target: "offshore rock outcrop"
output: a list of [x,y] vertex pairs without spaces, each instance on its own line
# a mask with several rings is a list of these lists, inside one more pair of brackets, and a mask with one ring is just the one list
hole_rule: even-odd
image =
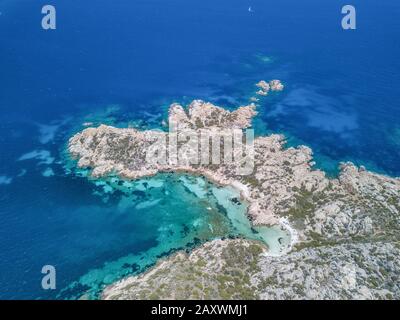
[[[250,281],[243,290],[247,292],[248,286],[258,288],[253,298],[370,298],[399,297],[399,287],[391,282],[399,277],[398,246],[400,232],[400,180],[373,173],[349,163],[342,164],[338,179],[328,179],[323,171],[313,169],[312,150],[305,146],[285,148],[284,136],[274,135],[254,138],[253,169],[247,174],[238,174],[238,170],[244,163],[238,162],[215,164],[192,164],[188,162],[174,162],[156,163],[149,160],[146,155],[160,137],[168,140],[167,132],[151,130],[121,129],[103,125],[97,128],[87,128],[70,139],[69,150],[72,157],[78,160],[78,167],[90,167],[94,177],[116,174],[127,179],[135,179],[163,172],[186,172],[203,175],[212,181],[222,185],[232,185],[241,191],[241,195],[249,204],[248,214],[254,225],[269,225],[290,221],[293,239],[299,242],[291,252],[281,257],[269,257],[255,249],[259,244],[243,240],[233,241],[235,250],[246,251],[249,246],[259,253],[237,262],[243,269],[248,260],[257,263],[252,272],[248,271]],[[175,103],[171,106],[169,112],[170,130],[178,134],[189,132],[207,133],[212,136],[233,130],[241,130],[250,127],[252,119],[256,114],[255,105],[243,106],[232,112],[196,99],[187,109]],[[149,287],[150,275],[165,269],[170,273],[163,278],[166,287],[182,285],[172,275],[177,263],[178,255],[168,259],[143,276],[129,278],[106,290],[104,298],[151,298],[152,290],[137,291],[134,287],[143,288]],[[216,241],[195,251],[184,265],[213,275],[199,293],[201,298],[208,297],[237,298],[244,297],[236,294],[230,289],[219,290],[219,284],[215,282],[221,271],[194,265],[207,247],[216,245],[213,249],[231,247],[229,241]],[[356,270],[351,289],[344,289],[346,272],[340,273],[333,272],[332,265],[341,260]],[[221,254],[214,263],[220,265],[229,260],[229,255]],[[193,150],[189,148],[183,150],[183,159],[190,159]],[[177,292],[169,292],[164,298],[181,297]],[[231,280],[236,284],[239,279],[222,280],[225,288]],[[213,288],[211,296],[205,292],[206,287]],[[357,256],[363,258],[361,266],[357,264]],[[316,290],[319,284],[324,284],[323,290]],[[391,280],[383,279],[383,273]],[[308,276],[308,272],[313,272],[313,277]],[[273,287],[266,284],[273,281]],[[271,85],[280,87],[278,82]],[[386,271],[381,274],[380,267]]]
[[270,90],[271,91],[281,91],[284,89],[284,85],[282,84],[280,80],[271,80],[269,83],[264,80],[259,81],[256,85],[260,90],[257,91],[256,94],[262,96],[267,96]]

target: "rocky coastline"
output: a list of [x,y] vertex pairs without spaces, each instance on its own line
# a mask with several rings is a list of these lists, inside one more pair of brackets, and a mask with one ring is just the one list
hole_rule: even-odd
[[[170,139],[167,132],[152,130],[141,131],[131,128],[123,129],[102,125],[96,128],[87,128],[70,139],[68,149],[80,168],[92,168],[92,177],[97,178],[113,174],[132,180],[154,175],[161,172],[182,172],[204,176],[211,181],[220,185],[230,185],[240,191],[241,195],[249,204],[248,215],[254,225],[274,225],[279,224],[292,233],[292,249],[280,257],[270,257],[260,244],[246,240],[220,240],[209,243],[191,253],[188,260],[181,253],[168,258],[143,275],[127,278],[106,289],[103,294],[104,299],[199,298],[257,299],[360,298],[400,298],[400,289],[398,285],[389,286],[383,275],[399,280],[400,266],[398,257],[400,233],[400,179],[372,173],[351,163],[342,163],[338,178],[328,178],[323,171],[315,169],[311,149],[305,146],[286,148],[284,136],[275,134],[255,138],[251,155],[254,161],[251,173],[242,175],[237,173],[244,162],[234,162],[219,164],[197,164],[173,162],[155,163],[145,158],[157,140]],[[244,130],[251,127],[253,117],[257,114],[256,105],[252,104],[230,111],[200,100],[195,100],[186,108],[178,104],[171,105],[169,112],[169,130],[177,135],[187,132],[206,133],[211,136],[234,130]],[[189,269],[203,284],[196,289],[197,294],[186,297],[182,292],[188,280],[172,272],[182,267],[181,274],[191,277]],[[251,264],[244,282],[238,284],[240,277],[231,276],[224,280],[220,277],[226,272],[236,273],[246,261]],[[274,80],[269,83],[262,81],[257,85],[263,92],[283,90],[283,84]],[[332,273],[329,266],[338,262],[337,257],[342,257],[345,267],[352,271],[352,279],[345,271]],[[194,149],[186,148],[183,152],[183,159],[190,159]],[[233,259],[226,252],[244,255],[243,261]],[[363,260],[359,263],[354,256],[363,251]],[[317,284],[326,282],[323,291],[317,291]],[[221,252],[212,258],[206,250]],[[163,288],[149,283],[165,284]],[[221,267],[216,268],[206,257]]]

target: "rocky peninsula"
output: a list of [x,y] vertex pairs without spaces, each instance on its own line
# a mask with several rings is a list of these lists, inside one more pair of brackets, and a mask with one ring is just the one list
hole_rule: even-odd
[[[96,128],[87,128],[70,139],[68,148],[71,156],[76,159],[79,167],[92,168],[92,177],[97,178],[112,174],[131,180],[154,175],[160,172],[184,172],[203,176],[220,185],[230,185],[240,190],[242,198],[249,203],[248,215],[254,225],[272,225],[279,224],[291,231],[293,247],[278,258],[268,255],[268,250],[261,243],[248,240],[216,240],[206,244],[188,254],[182,252],[167,258],[142,275],[129,277],[105,289],[102,298],[107,299],[194,299],[198,298],[205,299],[305,299],[400,298],[400,265],[399,260],[400,240],[400,179],[372,173],[351,163],[342,163],[338,178],[328,178],[323,171],[315,169],[311,149],[305,146],[285,147],[285,136],[275,134],[254,138],[253,149],[241,159],[252,158],[251,172],[238,174],[245,161],[233,161],[216,164],[199,162],[194,164],[188,160],[193,159],[193,147],[180,148],[181,155],[186,161],[173,161],[159,162],[149,161],[148,154],[150,150],[169,154],[170,148],[152,150],[156,142],[161,140],[170,141],[169,134],[206,133],[211,137],[236,130],[244,130],[251,127],[253,117],[257,114],[256,105],[252,104],[231,111],[200,100],[195,100],[187,108],[175,103],[169,109],[169,132],[153,130],[140,131],[133,128],[122,129],[103,125]],[[284,89],[280,82],[258,84],[263,91]],[[182,147],[183,142],[178,139],[177,148]]]

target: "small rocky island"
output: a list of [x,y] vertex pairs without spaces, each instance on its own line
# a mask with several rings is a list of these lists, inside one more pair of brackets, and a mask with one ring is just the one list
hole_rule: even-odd
[[[96,128],[88,128],[72,137],[69,142],[69,153],[77,162],[79,167],[92,169],[92,177],[97,178],[112,174],[131,180],[154,175],[161,172],[182,172],[204,176],[215,184],[232,186],[240,191],[242,199],[249,204],[248,215],[254,225],[280,225],[292,234],[292,246],[279,256],[269,256],[267,247],[260,242],[243,239],[214,240],[201,246],[190,253],[180,252],[161,261],[154,267],[141,275],[128,277],[106,288],[101,297],[105,299],[385,299],[400,299],[400,179],[392,178],[370,172],[351,163],[342,163],[338,178],[328,178],[323,171],[314,169],[311,149],[305,146],[285,148],[285,136],[275,134],[254,139],[251,155],[253,160],[251,173],[239,174],[243,161],[234,161],[218,164],[192,163],[193,149],[183,148],[183,158],[189,161],[167,161],[163,163],[151,161],[146,156],[158,140],[170,141],[170,133],[180,134],[190,132],[214,136],[234,130],[244,130],[251,127],[253,117],[257,114],[256,105],[252,104],[231,111],[196,99],[187,108],[175,103],[169,109],[169,119],[170,132],[151,130],[142,131],[132,128],[123,129],[102,125]],[[284,87],[278,80],[269,83],[262,81],[257,85],[265,96],[269,91],[280,91]]]

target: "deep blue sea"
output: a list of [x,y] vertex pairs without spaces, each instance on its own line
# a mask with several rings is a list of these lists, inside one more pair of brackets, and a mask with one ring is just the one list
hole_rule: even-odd
[[[178,249],[188,249],[213,238],[242,235],[246,232],[235,226],[229,214],[235,211],[245,211],[245,203],[232,208],[228,200],[234,196],[233,190],[222,190],[206,182],[185,176],[163,175],[131,185],[118,181],[93,181],[85,177],[86,172],[76,171],[64,151],[68,138],[83,128],[83,122],[106,123],[122,127],[130,125],[140,128],[157,128],[166,116],[168,105],[173,102],[187,103],[196,97],[229,108],[247,104],[256,89],[254,84],[260,80],[280,79],[285,85],[285,90],[261,100],[255,125],[257,135],[278,132],[286,134],[289,145],[305,144],[313,148],[318,167],[335,176],[339,162],[350,160],[371,170],[393,176],[400,176],[400,2],[396,0],[351,0],[357,11],[357,30],[341,29],[341,8],[349,1],[325,0],[168,0],[84,0],[20,1],[0,0],[0,299],[77,298],[88,292],[95,296],[101,287],[125,275],[141,271],[162,257]],[[57,12],[57,30],[41,29],[41,7],[46,4],[55,5]],[[42,265],[55,265],[57,272],[57,290],[46,291],[41,288]]]

